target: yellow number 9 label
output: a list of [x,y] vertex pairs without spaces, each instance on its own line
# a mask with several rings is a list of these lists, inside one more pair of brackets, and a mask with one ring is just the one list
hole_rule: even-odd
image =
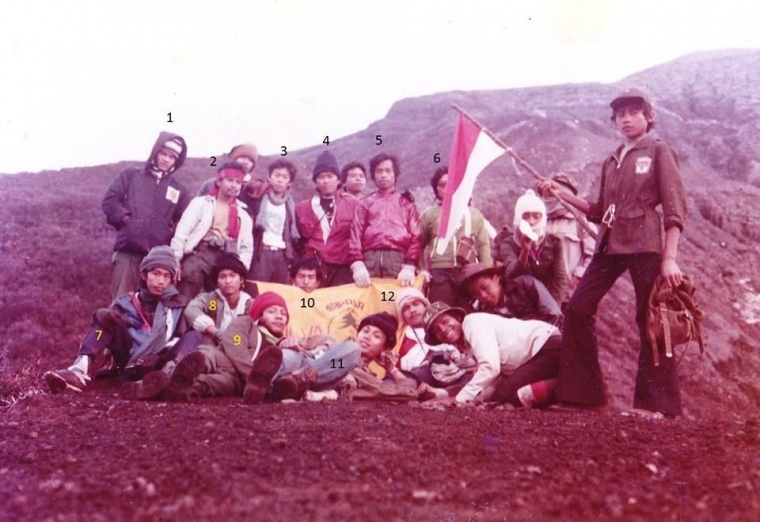
[[217,308],[217,304],[215,300],[211,300],[209,303],[209,310],[211,311],[215,311]]
[[240,335],[236,335],[233,337],[233,341],[236,346],[241,344],[241,339]]

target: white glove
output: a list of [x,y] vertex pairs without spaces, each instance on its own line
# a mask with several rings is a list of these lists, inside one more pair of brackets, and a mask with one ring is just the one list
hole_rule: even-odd
[[397,278],[402,286],[409,286],[413,285],[415,277],[415,266],[411,265],[404,264]]
[[425,283],[430,283],[432,278],[431,273],[426,270],[423,269],[418,272],[418,275],[422,276],[424,279]]
[[371,283],[370,275],[363,261],[355,261],[350,265],[354,280],[356,285],[363,288],[369,287]]

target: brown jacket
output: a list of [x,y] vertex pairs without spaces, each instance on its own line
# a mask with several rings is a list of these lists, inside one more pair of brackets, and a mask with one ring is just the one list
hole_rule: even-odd
[[[619,161],[622,145],[603,164],[599,199],[591,207],[587,215],[589,220],[600,225],[596,248],[596,253],[623,254],[650,252],[661,253],[663,245],[661,219],[655,207],[662,204],[662,223],[665,229],[675,226],[682,230],[687,212],[685,189],[681,178],[677,154],[670,145],[646,135]],[[615,218],[611,228],[602,221],[611,204],[615,204]]]

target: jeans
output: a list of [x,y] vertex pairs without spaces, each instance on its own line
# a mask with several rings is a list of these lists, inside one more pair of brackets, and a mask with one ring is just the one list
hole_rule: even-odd
[[325,353],[319,357],[313,359],[302,353],[294,350],[284,349],[282,363],[273,380],[274,381],[283,376],[305,367],[313,367],[317,372],[317,379],[313,388],[316,392],[330,389],[337,385],[348,373],[360,364],[361,349],[355,341],[348,340],[334,345]]

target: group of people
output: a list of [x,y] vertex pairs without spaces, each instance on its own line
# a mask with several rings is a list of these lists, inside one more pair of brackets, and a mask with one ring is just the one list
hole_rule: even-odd
[[[595,201],[585,201],[570,178],[560,172],[519,196],[510,225],[497,234],[479,210],[469,206],[454,237],[440,254],[438,231],[448,172],[445,166],[435,171],[430,184],[438,202],[420,214],[411,195],[395,188],[401,169],[398,157],[383,152],[370,159],[368,170],[358,161],[341,167],[328,150],[317,156],[312,172],[315,194],[296,204],[289,189],[298,169],[283,158],[268,164],[268,179],[251,179],[259,158],[254,144],[234,146],[213,178],[204,183],[194,198],[176,178],[188,152],[182,137],[161,132],[143,168],[127,168],[110,184],[102,208],[117,234],[113,257],[112,305],[97,311],[72,366],[44,374],[50,389],[82,391],[95,375],[115,375],[125,380],[124,395],[138,399],[187,399],[191,397],[240,396],[249,404],[287,400],[383,399],[465,403],[491,401],[542,408],[557,402],[568,408],[598,408],[606,404],[594,329],[597,304],[627,269],[634,283],[641,346],[633,407],[675,416],[682,413],[674,361],[666,357],[656,364],[645,330],[644,314],[648,295],[658,276],[677,286],[682,277],[676,261],[677,245],[686,215],[685,195],[676,153],[669,145],[649,136],[655,115],[648,95],[630,88],[611,101],[612,119],[625,141],[603,164],[600,194]],[[341,285],[371,286],[373,278],[393,278],[400,285],[395,314],[384,312],[364,316],[351,339],[337,339],[324,335],[288,337],[289,303],[274,291],[259,293],[258,282],[293,284],[305,292]],[[364,196],[367,173],[377,188]],[[577,221],[577,210],[600,228]],[[413,286],[420,274],[425,282],[423,292]]]

